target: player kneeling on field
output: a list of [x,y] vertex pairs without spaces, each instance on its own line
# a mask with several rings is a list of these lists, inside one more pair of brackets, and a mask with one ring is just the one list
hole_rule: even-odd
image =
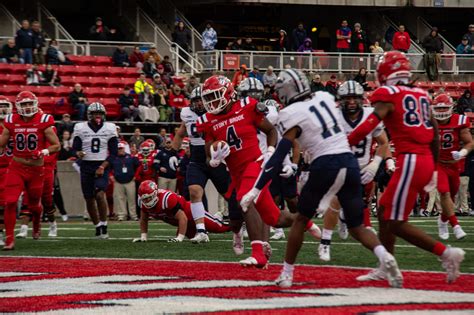
[[[140,221],[141,237],[133,240],[133,242],[143,242],[147,241],[148,227],[148,220],[150,216],[163,221],[171,225],[178,227],[177,236],[168,240],[170,242],[182,242],[186,236],[190,239],[195,236],[196,230],[192,215],[190,202],[185,200],[185,198],[171,191],[159,189],[155,182],[147,180],[140,184],[138,192],[142,213]],[[204,221],[206,230],[212,233],[222,233],[230,231],[230,227],[210,214],[206,212]]]

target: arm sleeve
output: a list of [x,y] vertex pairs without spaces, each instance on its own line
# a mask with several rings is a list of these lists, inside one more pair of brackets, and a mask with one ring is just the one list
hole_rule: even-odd
[[82,139],[80,137],[76,136],[75,136],[73,140],[72,151],[73,155],[75,156],[77,152],[78,151],[82,151]]
[[109,155],[111,158],[115,158],[117,156],[118,152],[118,138],[115,136],[108,140],[108,147]]
[[257,189],[262,190],[265,185],[271,180],[278,168],[281,164],[290,151],[292,147],[292,142],[284,137],[279,143],[274,153],[265,165],[265,168],[261,172],[258,180],[255,186]]
[[381,120],[380,119],[375,113],[372,113],[367,119],[354,130],[353,131],[348,137],[349,144],[352,146],[356,145],[366,137],[373,129],[377,127]]

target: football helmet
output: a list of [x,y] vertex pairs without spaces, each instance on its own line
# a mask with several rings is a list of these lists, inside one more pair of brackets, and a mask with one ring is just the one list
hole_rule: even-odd
[[433,105],[431,106],[432,110],[433,116],[436,120],[444,120],[448,119],[452,116],[454,103],[451,97],[446,94],[439,94],[433,101]]
[[118,149],[125,149],[127,144],[125,144],[127,143],[123,141],[119,141],[118,144]]
[[337,95],[339,99],[339,103],[343,111],[348,114],[353,114],[358,112],[362,110],[363,104],[364,89],[358,82],[351,80],[346,81],[338,88]]
[[188,137],[184,137],[186,138],[183,138],[181,146],[183,150],[184,149],[189,148],[190,144],[190,138]]
[[275,90],[282,104],[286,106],[298,101],[305,97],[310,95],[311,91],[310,86],[306,77],[303,73],[298,70],[290,69],[283,69],[280,73],[275,85]]
[[144,180],[140,185],[138,191],[139,200],[144,207],[148,209],[153,208],[158,202],[158,187],[156,183],[151,180]]
[[235,90],[231,81],[227,77],[220,75],[215,75],[208,78],[204,83],[202,90],[202,95],[204,106],[207,112],[213,114],[217,114],[219,113],[235,100]]
[[193,90],[190,96],[190,101],[191,101],[190,105],[190,109],[197,114],[200,115],[204,114],[206,111],[203,104],[202,95],[202,88],[203,87],[199,86],[194,89]]
[[411,76],[411,66],[409,60],[403,52],[395,51],[390,51],[384,53],[382,57],[380,58],[377,66],[376,75],[379,85],[392,85],[400,81],[401,81],[407,84]]
[[255,99],[259,101],[262,99],[264,91],[264,87],[261,81],[257,79],[252,77],[253,78],[247,78],[241,81],[237,89],[238,89],[239,95],[242,99],[248,96]]
[[149,144],[151,151],[154,151],[156,146],[156,144],[154,140],[152,139],[148,139],[143,142],[147,142]]
[[[90,104],[87,109],[87,116],[89,121],[93,121],[97,123],[98,125],[105,121],[106,115],[106,110],[104,105],[98,102],[93,102],[95,103]],[[97,118],[95,114],[101,114],[101,118]]]
[[0,95],[0,119],[4,119],[6,115],[11,114],[12,112],[12,104],[7,97],[3,96]]
[[150,144],[150,142],[144,141],[140,146],[140,152],[143,156],[148,157],[152,151]]
[[27,117],[31,117],[35,115],[38,111],[39,110],[38,105],[38,100],[34,93],[33,93],[29,91],[22,91],[17,95],[15,103],[15,106],[19,115]]

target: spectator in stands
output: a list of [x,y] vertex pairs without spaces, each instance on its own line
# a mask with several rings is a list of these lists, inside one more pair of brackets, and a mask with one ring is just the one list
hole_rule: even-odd
[[61,149],[59,153],[58,159],[61,160],[67,160],[72,157],[74,156],[72,148],[72,142],[71,135],[70,131],[66,130],[64,130],[61,135]]
[[325,87],[327,92],[328,92],[334,96],[335,98],[337,95],[337,91],[339,87],[339,83],[338,85],[336,74],[335,76],[334,74],[330,76],[330,80],[326,82],[326,86]]
[[141,131],[140,128],[135,128],[134,133],[130,138],[129,142],[130,146],[131,146],[135,145],[138,149],[145,140],[145,138],[141,135]]
[[45,83],[52,86],[59,86],[61,81],[61,80],[58,74],[57,70],[55,70],[51,64],[48,64],[43,74],[44,78],[44,83]]
[[381,48],[378,41],[375,41],[374,44],[369,47],[370,52],[375,55],[374,57],[374,61],[375,65],[377,65],[381,56],[384,54],[384,51],[382,47]]
[[6,44],[2,47],[2,53],[1,51],[0,61],[3,63],[10,63],[14,64],[18,63],[23,64],[24,62],[23,58],[21,58],[20,52],[18,48],[15,43],[15,39],[8,39]]
[[107,40],[107,34],[109,33],[109,29],[107,26],[103,25],[103,22],[101,17],[97,17],[96,20],[95,24],[90,28],[89,32],[92,40],[105,41]]
[[336,32],[336,36],[337,40],[336,47],[338,52],[349,52],[350,50],[350,46],[352,33],[347,21],[348,20],[344,20],[341,22],[341,26]]
[[193,75],[194,76],[191,76],[186,84],[185,88],[184,89],[185,96],[189,98],[192,92],[195,88],[199,86],[199,83],[197,77]]
[[259,66],[257,65],[256,64],[251,72],[250,71],[248,77],[251,78],[255,78],[262,82],[263,84],[263,75],[259,70]]
[[280,51],[286,51],[290,50],[289,42],[287,34],[288,33],[284,30],[280,30],[279,33],[279,38],[277,42],[276,41],[276,46],[275,50]]
[[33,64],[31,68],[27,70],[26,75],[26,84],[29,85],[42,85],[45,81],[45,79],[43,73],[38,69],[38,65],[37,64]]
[[314,74],[311,82],[310,89],[311,87],[311,92],[324,91],[326,91],[326,89],[324,85],[321,80],[321,78],[319,74]]
[[49,44],[49,46],[46,52],[47,59],[47,63],[49,64],[58,65],[60,64],[65,65],[71,65],[72,63],[59,48],[58,42],[54,39],[52,39]]
[[268,85],[272,88],[275,84],[277,79],[277,77],[272,66],[268,66],[266,71],[263,76],[263,83],[264,85]]
[[134,51],[130,54],[129,59],[131,66],[137,67],[138,68],[142,68],[145,59],[143,54],[141,51],[139,46],[135,46],[134,49]]
[[462,96],[458,99],[457,104],[457,111],[459,114],[463,114],[466,112],[474,112],[474,99],[472,98],[472,94],[470,90],[465,90]]
[[[463,36],[468,37],[468,44],[472,46],[474,46],[474,24],[470,24],[468,28],[468,32]],[[474,47],[472,47],[472,50],[474,50]]]
[[154,74],[158,73],[156,65],[156,62],[153,56],[150,55],[146,61],[144,62],[142,70],[146,75],[146,77],[151,78],[152,78]]
[[394,50],[397,50],[402,52],[407,53],[411,45],[411,40],[409,34],[405,30],[405,26],[403,25],[399,25],[399,31],[395,32],[392,41],[392,46]]
[[433,27],[429,35],[424,38],[422,44],[423,48],[425,49],[426,53],[423,58],[424,64],[425,69],[429,80],[434,81],[438,79],[438,66],[440,62],[440,55],[443,51],[444,46],[442,41],[438,34],[438,29],[435,27]]
[[169,57],[170,56],[165,55],[161,64],[164,68],[164,73],[169,75],[171,76],[175,74],[175,72],[173,64],[170,62]]
[[130,65],[130,63],[127,52],[126,51],[124,46],[123,45],[119,45],[115,51],[112,57],[112,59],[114,66],[129,67]]
[[123,36],[121,32],[115,26],[111,26],[108,33],[107,34],[107,40],[109,41],[113,41],[117,42],[119,41],[123,41]]
[[45,39],[45,35],[41,28],[41,25],[39,21],[33,21],[31,25],[31,28],[33,35],[34,46],[33,51],[33,62],[39,64],[43,64],[45,63],[44,52],[45,43],[46,43]]
[[297,28],[293,29],[292,34],[292,39],[291,37],[293,51],[297,51],[298,50],[300,46],[304,44],[304,41],[307,37],[307,33],[302,22],[299,22]]
[[156,123],[159,119],[159,113],[155,105],[154,96],[151,90],[151,86],[148,84],[144,86],[144,91],[138,94],[138,102],[139,116],[141,120],[145,122],[150,121]]
[[32,64],[33,60],[34,39],[32,30],[30,29],[30,25],[29,21],[25,19],[21,22],[21,27],[16,33],[15,41],[17,46],[20,51],[21,56],[26,64]]
[[138,95],[143,92],[144,92],[146,86],[147,86],[151,87],[149,83],[146,81],[146,77],[144,72],[139,73],[139,77],[135,83],[134,86],[134,90],[137,95]]
[[205,51],[210,51],[214,50],[217,43],[218,42],[217,35],[216,31],[213,29],[210,21],[206,21],[206,27],[202,34],[202,46]]
[[172,34],[172,39],[178,46],[182,48],[182,50],[179,50],[179,55],[182,59],[181,59],[180,58],[180,68],[183,69],[183,65],[182,58],[183,60],[188,60],[188,57],[186,53],[191,51],[191,35],[190,31],[186,28],[184,23],[183,21],[179,21],[177,25],[177,26]]
[[131,95],[131,89],[129,86],[125,86],[123,90],[123,92],[120,96],[118,102],[120,104],[121,108],[121,112],[123,116],[125,121],[134,121],[138,116],[139,112],[135,102],[135,98]]
[[247,68],[248,67],[244,64],[242,64],[239,70],[235,72],[232,82],[234,86],[238,86],[242,80],[243,80],[248,77]]
[[368,37],[365,31],[361,29],[361,24],[359,23],[355,23],[354,26],[354,30],[351,35],[351,50],[354,52],[363,53],[367,53],[369,45],[370,45]]
[[153,76],[153,80],[151,84],[152,87],[156,94],[157,89],[161,87],[165,92],[165,96],[167,96],[167,88],[166,83],[165,85],[161,79],[161,78],[160,74],[157,73]]
[[312,46],[312,40],[310,38],[306,38],[303,43],[297,50],[299,52],[311,52],[315,51]]
[[161,81],[165,84],[167,88],[170,88],[174,83],[173,81],[170,73],[165,73],[165,69],[163,65],[161,63],[157,68],[158,74],[160,75]]
[[242,39],[243,38],[236,38],[236,40],[232,43],[231,48],[231,50],[243,50]]
[[184,91],[176,84],[177,85],[173,85],[168,97],[169,98],[168,103],[172,108],[176,109],[180,109],[188,106],[189,105],[189,101],[184,93]]
[[133,157],[125,151],[126,145],[119,141],[118,148],[118,152],[117,156],[110,156],[107,160],[110,164],[110,166],[113,171],[112,181],[114,182],[113,194],[114,204],[114,210],[118,215],[118,220],[122,221],[127,219],[127,207],[132,220],[138,221],[136,207],[136,196],[135,173],[139,166],[139,162],[137,158]]
[[361,69],[360,67],[358,74],[352,79],[360,84],[361,84],[365,91],[367,91],[371,89],[368,84],[367,79],[367,72],[366,68],[362,67]]
[[157,136],[157,140],[158,140],[156,144],[158,149],[159,148],[162,149],[165,145],[165,141],[167,137],[167,132],[165,128],[161,128]]
[[167,101],[168,91],[166,87],[167,86],[158,86],[155,93],[155,105],[157,106],[160,116],[160,122],[168,122],[172,121],[172,116],[173,112],[172,108],[168,105]]
[[254,51],[258,50],[251,37],[247,37],[245,40],[245,43],[243,45],[243,49],[246,50],[250,51]]
[[465,35],[462,39],[461,43],[457,46],[456,50],[456,54],[463,55],[470,54],[474,54],[474,52],[472,48],[474,46],[469,45],[469,37]]
[[67,131],[71,134],[73,133],[74,125],[75,124],[71,121],[71,117],[70,114],[66,113],[62,115],[62,119],[58,122],[58,134],[60,135]]
[[171,169],[169,161],[170,158],[176,156],[176,152],[172,148],[172,141],[170,137],[166,137],[164,147],[156,154],[153,166],[159,175],[158,182],[158,187],[161,189],[166,189],[174,192],[176,189],[176,170]]
[[157,49],[155,45],[152,45],[148,51],[143,54],[145,55],[143,55],[145,62],[151,56],[153,56],[154,59],[156,64],[158,65],[159,64],[161,59],[159,53],[158,55]]
[[78,113],[77,118],[78,116],[78,120],[85,120],[85,116],[87,107],[87,98],[83,91],[81,84],[77,83],[74,86],[74,90],[70,93],[69,97],[69,101],[70,103],[77,112]]

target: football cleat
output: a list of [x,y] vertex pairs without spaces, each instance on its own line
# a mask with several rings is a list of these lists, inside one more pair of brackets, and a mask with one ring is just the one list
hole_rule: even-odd
[[63,221],[64,222],[68,221],[68,215],[66,214],[62,215],[61,216],[61,217]]
[[269,238],[272,240],[280,240],[285,239],[285,234],[283,229],[281,228],[276,228],[273,235]]
[[263,252],[267,260],[268,261],[269,261],[272,255],[272,249],[271,245],[267,242],[263,242],[262,245]]
[[394,256],[387,252],[384,257],[381,265],[381,269],[385,274],[390,286],[394,288],[402,288],[403,284],[403,277],[398,267],[398,265],[394,257]]
[[463,249],[457,248],[448,247],[445,253],[441,256],[442,266],[447,272],[447,282],[450,283],[454,282],[459,276],[460,264],[464,259],[465,253]]
[[465,233],[460,225],[456,225],[453,229],[453,233],[455,236],[457,240],[463,239],[463,238],[467,236],[467,234]]
[[289,274],[282,272],[279,276],[275,281],[275,284],[282,288],[288,288],[292,286],[293,278],[293,276]]
[[319,258],[322,261],[330,261],[330,245],[323,244],[319,244],[318,250]]
[[383,271],[381,267],[373,269],[367,274],[363,275],[357,277],[356,280],[359,281],[378,281],[385,280],[388,278],[387,277],[384,270]]
[[8,237],[5,242],[5,244],[3,248],[4,251],[13,250],[14,250],[15,244],[14,245],[14,240],[12,237],[10,241],[8,241]]
[[102,227],[98,226],[97,225],[96,230],[95,236],[98,238],[100,237],[101,233],[101,228]]
[[233,233],[233,249],[234,253],[238,256],[243,254],[244,250],[244,246],[243,235],[242,231],[239,231],[239,233]]
[[107,229],[107,226],[106,225],[102,225],[101,227],[100,225],[100,232],[99,239],[108,239],[109,237]]
[[51,222],[53,223],[50,223],[49,231],[48,233],[48,237],[57,237],[57,223],[55,222]]
[[444,222],[440,219],[442,218],[440,216],[438,219],[438,230],[439,238],[443,240],[447,240],[449,237],[448,222]]
[[349,235],[347,225],[343,221],[339,220],[338,228],[338,232],[339,236],[342,240],[346,240],[347,239]]
[[28,226],[26,225],[22,225],[21,224],[20,231],[16,236],[16,238],[22,239],[27,237],[28,231]]
[[195,244],[202,243],[206,243],[210,241],[208,235],[206,233],[202,232],[198,232],[191,240],[191,242]]
[[255,257],[251,256],[239,262],[241,266],[246,267],[253,267],[265,269],[268,267],[268,262],[263,260],[262,261],[258,261]]

